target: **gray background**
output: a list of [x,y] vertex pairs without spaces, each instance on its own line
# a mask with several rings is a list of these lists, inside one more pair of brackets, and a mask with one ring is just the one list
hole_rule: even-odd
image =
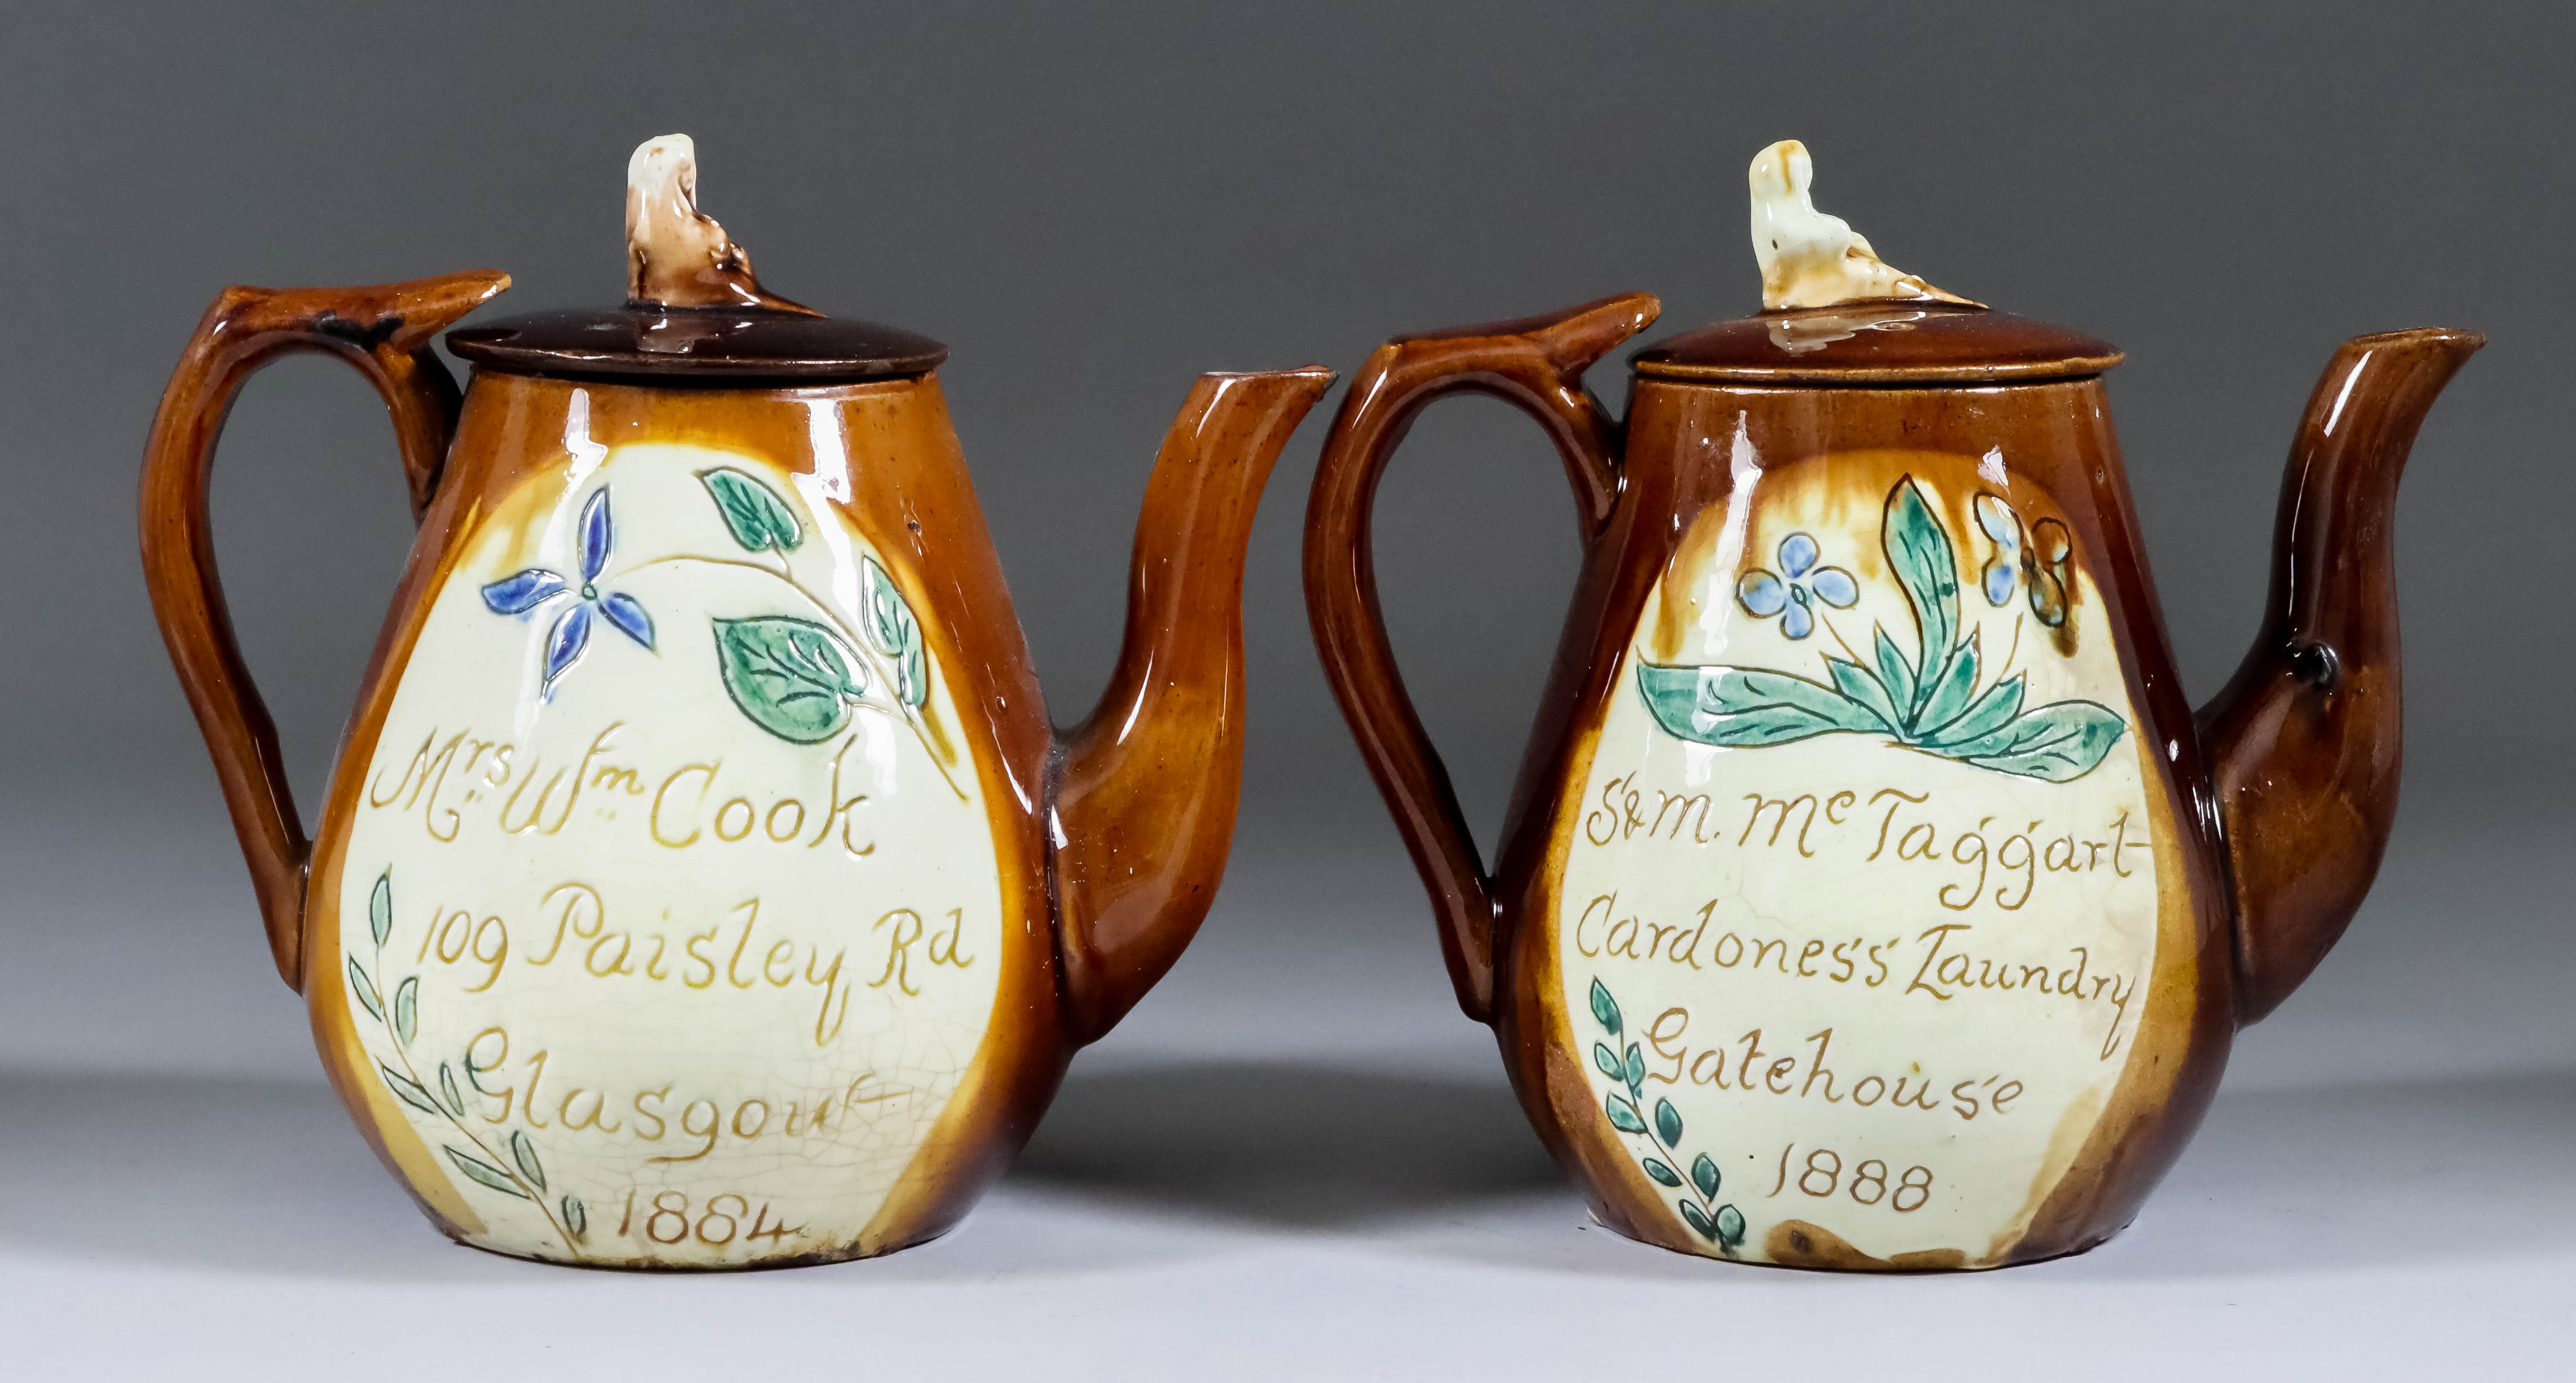
[[[755,6],[8,6],[0,12],[0,239],[17,265],[0,313],[0,1304],[40,1352],[186,1350],[245,1360],[286,1282],[313,1358],[364,1349],[363,1318],[436,1281],[479,1312],[545,1300],[569,1319],[499,1326],[615,1360],[683,1361],[780,1310],[879,1356],[999,1362],[1044,1337],[1074,1375],[1174,1362],[1232,1374],[1534,1368],[1616,1300],[1690,1319],[1757,1300],[1779,1331],[1731,1341],[1739,1360],[1800,1357],[1804,1312],[1854,1362],[1961,1323],[2068,1350],[2109,1310],[2200,1332],[2217,1360],[2395,1368],[2368,1299],[2399,1293],[2495,1377],[2533,1363],[2500,1328],[2576,1283],[2576,1023],[2570,1023],[2568,618],[2554,578],[2575,489],[2566,450],[2576,31],[2565,6],[1982,6],[1945,13],[1816,5]],[[1451,1008],[1422,901],[1315,666],[1296,575],[1304,493],[1334,395],[1289,448],[1256,535],[1247,593],[1253,717],[1235,871],[1199,947],[1076,1075],[1022,1170],[959,1236],[886,1263],[720,1284],[547,1273],[446,1249],[412,1219],[322,1090],[296,1002],[276,986],[210,771],[153,629],[131,537],[135,466],[155,398],[198,313],[222,284],[354,284],[493,265],[518,284],[488,315],[616,298],[623,160],[641,138],[677,129],[698,140],[702,200],[789,296],[948,341],[950,402],[1056,718],[1078,718],[1114,657],[1133,514],[1153,447],[1194,372],[1325,363],[1346,372],[1389,333],[1538,312],[1622,289],[1661,293],[1667,332],[1756,307],[1741,170],[1768,140],[1801,137],[1817,155],[1820,203],[1937,284],[2115,340],[2132,354],[2110,385],[2172,637],[2194,697],[2215,691],[2255,627],[2283,448],[2316,369],[2347,334],[2438,323],[2491,336],[2424,428],[2398,526],[2410,692],[2406,806],[2381,890],[2315,984],[2245,1040],[2210,1128],[2132,1234],[2083,1261],[1957,1285],[1710,1272],[1587,1232],[1509,1103],[1488,1043]],[[1380,576],[1403,665],[1482,835],[1496,825],[1576,559],[1555,459],[1516,413],[1472,400],[1427,415],[1380,499]],[[382,408],[343,366],[308,358],[263,374],[232,417],[215,502],[228,593],[311,805],[411,535]],[[1631,1331],[1635,1357],[1704,1357],[1707,1339]],[[97,1312],[142,1298],[158,1325],[101,1336]],[[1593,377],[1615,408],[1625,388],[1617,356]]]

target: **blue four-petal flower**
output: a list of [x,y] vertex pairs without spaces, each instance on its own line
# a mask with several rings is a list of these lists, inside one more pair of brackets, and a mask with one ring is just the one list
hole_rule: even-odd
[[557,681],[580,659],[588,645],[594,613],[647,650],[654,649],[654,628],[647,610],[632,597],[621,592],[602,592],[596,584],[614,546],[614,533],[608,491],[604,486],[586,502],[579,517],[581,581],[577,589],[564,576],[544,568],[529,568],[481,587],[483,600],[494,613],[524,617],[568,592],[577,595],[575,603],[558,617],[547,636],[541,697],[549,698]]
[[1810,535],[1800,532],[1788,535],[1777,548],[1782,575],[1758,567],[1748,570],[1738,582],[1737,595],[1744,608],[1758,618],[1782,617],[1782,634],[1793,640],[1807,638],[1814,626],[1812,603],[1818,599],[1835,608],[1853,607],[1860,593],[1852,575],[1839,567],[1819,566],[1820,548]]

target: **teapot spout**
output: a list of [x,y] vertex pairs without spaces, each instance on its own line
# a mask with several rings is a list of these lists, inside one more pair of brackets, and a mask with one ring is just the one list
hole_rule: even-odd
[[1335,379],[1332,371],[1314,365],[1293,371],[1202,376],[1167,435],[1151,475],[1133,549],[1124,645],[1107,689],[1090,717],[1057,737],[1049,827],[1070,1035],[1078,1045],[1104,1036],[1171,966],[1207,915],[1229,853],[1239,791],[1244,708],[1241,594],[1250,531],[1267,477],[1291,433]]
[[2232,873],[2239,1021],[2248,1024],[2266,1015],[2309,975],[2349,924],[2375,876],[2394,817],[2400,769],[2400,671],[2392,523],[2398,484],[2420,423],[2451,377],[2485,342],[2480,335],[2445,328],[2355,337],[2340,347],[2313,393],[2291,452],[2278,516],[2268,611],[2258,639],[2230,683],[2197,715]]

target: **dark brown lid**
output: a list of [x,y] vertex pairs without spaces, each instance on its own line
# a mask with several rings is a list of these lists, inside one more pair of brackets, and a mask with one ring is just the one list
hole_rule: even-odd
[[646,140],[630,161],[626,208],[628,299],[619,309],[538,313],[454,331],[445,338],[453,352],[477,365],[519,372],[598,376],[694,377],[701,380],[840,382],[923,374],[946,360],[946,346],[909,331],[863,320],[831,318],[763,289],[751,271],[748,252],[696,207],[694,146],[685,134]]
[[667,376],[844,381],[917,375],[937,367],[947,356],[946,345],[908,331],[863,320],[830,318],[763,307],[668,307],[637,303],[621,309],[530,314],[451,332],[445,340],[456,354],[476,364],[509,371],[594,376]]
[[1631,363],[1640,377],[1693,381],[1816,386],[1897,386],[2023,382],[2097,375],[2122,361],[2122,353],[2106,342],[2074,331],[1980,306],[1918,300],[1850,303],[1767,312],[1697,328],[1635,353]]
[[1693,330],[1636,353],[1631,362],[1641,378],[1813,387],[1898,387],[2010,383],[2095,376],[2120,362],[2122,353],[2096,338],[1989,308],[1887,264],[1848,223],[1813,206],[1813,159],[1801,141],[1781,140],[1758,152],[1748,169],[1749,229],[1763,288],[1762,313]]

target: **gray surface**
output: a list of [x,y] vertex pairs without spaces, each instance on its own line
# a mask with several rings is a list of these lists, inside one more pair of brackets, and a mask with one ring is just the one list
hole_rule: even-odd
[[[2564,417],[2575,22],[2564,7],[2001,7],[1914,16],[1816,8],[1385,6],[776,8],[693,5],[330,8],[13,6],[0,16],[0,117],[14,138],[0,230],[23,269],[0,305],[0,708],[0,1321],[14,1358],[199,1376],[441,1369],[414,1340],[515,1371],[1034,1363],[1062,1376],[1429,1376],[1803,1363],[2117,1378],[2192,1360],[2235,1376],[2555,1376],[2534,1342],[2576,1292],[2576,929],[2569,925],[2570,644],[2554,580],[2572,497]],[[328,1099],[293,1000],[274,983],[205,760],[156,640],[131,550],[133,468],[154,396],[198,312],[222,283],[363,283],[491,263],[519,277],[503,311],[604,302],[618,293],[618,171],[637,140],[676,128],[698,137],[706,202],[788,295],[943,338],[959,429],[1059,719],[1087,705],[1113,657],[1133,507],[1154,442],[1196,370],[1354,363],[1390,332],[1539,311],[1625,288],[1662,292],[1671,330],[1752,307],[1741,168],[1761,143],[1794,134],[1817,151],[1823,203],[1933,282],[2116,340],[2133,354],[2110,385],[2183,673],[2198,696],[2223,680],[2256,618],[2280,455],[2314,371],[2345,334],[2437,322],[2493,337],[2427,424],[2398,528],[2410,672],[2408,798],[2386,878],[2349,942],[2279,1017],[2247,1034],[2209,1127],[2132,1233],[2086,1259],[1974,1280],[1858,1281],[1708,1268],[1587,1231],[1512,1107],[1488,1042],[1451,1008],[1419,896],[1317,673],[1296,586],[1297,525],[1323,419],[1291,445],[1257,535],[1247,602],[1255,703],[1240,861],[1202,945],[1076,1073],[1020,1173],[949,1241],[876,1264],[732,1280],[636,1278],[539,1270],[447,1247],[420,1224]],[[1399,647],[1480,831],[1497,821],[1575,559],[1554,460],[1516,414],[1466,402],[1431,413],[1383,493],[1380,564]],[[234,416],[216,510],[233,604],[311,802],[409,536],[382,411],[345,369],[303,360],[264,375]]]

